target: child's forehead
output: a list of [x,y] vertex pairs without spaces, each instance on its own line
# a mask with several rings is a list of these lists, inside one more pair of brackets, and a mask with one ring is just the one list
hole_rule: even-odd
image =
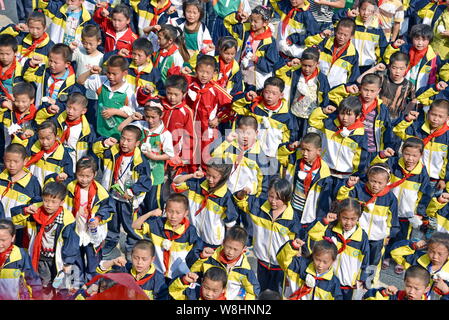
[[13,54],[14,52],[13,48],[11,46],[2,44],[1,42],[0,45],[0,51],[5,52],[5,51],[9,52]]
[[196,68],[197,71],[203,71],[214,72],[215,68],[214,66],[208,64],[202,63],[200,64],[198,64]]
[[412,39],[412,40],[423,41],[430,41],[430,39],[424,36],[420,35],[415,35]]
[[43,201],[48,202],[57,202],[64,201],[64,198],[59,198],[58,196],[54,195],[46,194],[48,195],[43,195],[42,197]]
[[277,86],[269,84],[270,85],[266,85],[263,90],[265,91],[269,91],[273,92],[274,91],[281,92],[281,89]]
[[302,149],[315,150],[321,149],[314,144],[314,143],[302,141],[300,144],[300,148]]

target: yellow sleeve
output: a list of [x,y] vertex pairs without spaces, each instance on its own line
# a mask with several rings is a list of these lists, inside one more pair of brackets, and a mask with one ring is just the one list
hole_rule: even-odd
[[309,125],[319,130],[324,132],[325,128],[324,124],[324,120],[328,118],[328,115],[324,114],[322,108],[318,107],[313,110],[309,118]]
[[390,43],[386,48],[384,53],[384,57],[383,58],[387,65],[390,63],[390,59],[391,55],[401,50],[398,48],[393,48],[393,47]]
[[34,82],[39,83],[43,83],[43,82],[45,71],[41,76],[37,75],[36,74],[37,69],[38,71],[39,66],[37,66],[33,68],[29,67],[24,73],[23,78],[26,82],[30,82],[30,83]]
[[414,122],[410,121],[402,120],[401,122],[396,125],[393,129],[393,133],[404,141],[409,138],[414,136],[412,136],[407,134],[406,131],[406,129]]
[[328,225],[323,224],[321,221],[318,221],[308,232],[308,237],[313,241],[320,241],[324,235],[326,230],[327,230]]
[[341,85],[336,87],[331,90],[330,91],[328,95],[330,101],[334,103],[336,106],[340,105],[340,103],[347,97],[351,94],[346,91],[346,85],[344,84]]
[[151,236],[151,232],[150,225],[148,223],[144,222],[142,225],[141,229],[134,229],[135,233],[143,238],[145,237],[143,236]]
[[181,278],[178,278],[172,282],[169,287],[169,294],[176,300],[187,300],[187,296],[184,293],[184,291],[190,286],[188,285],[184,285],[181,280]]
[[436,213],[441,209],[447,205],[447,203],[440,203],[437,199],[436,197],[432,197],[432,198],[427,207],[426,211],[426,215],[433,218],[436,217]]
[[278,148],[277,154],[277,158],[279,162],[282,166],[286,167],[288,166],[290,162],[289,160],[289,156],[295,152],[297,151],[295,150],[291,151],[286,147],[288,146],[284,144]]
[[101,159],[104,159],[104,151],[109,148],[103,145],[103,141],[98,141],[94,143],[92,147],[92,151],[93,151],[95,155]]
[[222,157],[226,149],[232,144],[225,140],[211,153],[211,157]]
[[139,11],[138,6],[138,5],[140,2],[140,0],[130,0],[129,2],[133,10],[137,13]]
[[439,76],[439,80],[442,81],[448,82],[449,80],[449,63],[445,63],[440,69],[438,74]]
[[11,218],[12,222],[16,225],[26,226],[28,221],[29,216],[30,217],[29,213],[28,215],[26,215],[22,213],[16,215]]
[[56,116],[55,115],[48,112],[47,109],[48,108],[41,108],[36,114],[35,120],[38,125],[39,125],[49,118],[54,117],[52,116]]
[[388,157],[387,157],[383,159],[378,155],[371,161],[371,165],[372,165],[380,163],[386,163],[388,161]]
[[345,199],[348,198],[349,198],[349,194],[351,190],[353,190],[354,187],[348,187],[345,185],[343,185],[338,191],[336,199],[340,201]]
[[409,245],[405,245],[392,250],[390,254],[392,258],[397,264],[401,265],[406,269],[407,269],[412,265],[404,258],[409,255],[412,255],[416,252]]
[[9,34],[15,37],[19,35],[20,31],[15,30],[14,27],[15,26],[11,26],[7,28],[6,28],[0,32],[0,34]]
[[249,213],[249,205],[248,200],[249,196],[245,196],[242,200],[238,199],[234,196],[235,203],[239,209],[240,208],[243,211],[247,213]]
[[292,241],[290,241],[284,245],[279,251],[276,256],[278,261],[279,265],[284,272],[286,271],[296,255],[298,254],[299,250],[293,248],[292,245]]
[[282,16],[285,16],[285,13],[281,10],[280,9],[278,3],[279,2],[283,0],[271,0],[269,1],[273,8],[275,12],[277,12],[281,17],[281,23],[283,19]]
[[251,101],[248,101],[245,96],[242,98],[237,100],[233,102],[232,107],[232,108],[237,114],[245,116],[248,115],[252,114],[248,108],[245,107],[249,104],[251,104]]
[[438,94],[440,92],[433,88],[429,88],[418,96],[416,98],[418,102],[422,104],[427,106],[431,104],[433,100],[431,98]]
[[190,271],[196,273],[200,273],[198,272],[204,273],[204,262],[209,258],[202,259],[200,258],[191,266]]
[[[236,17],[236,13],[235,12],[228,15],[224,18],[224,25],[225,27],[231,35],[232,36],[237,40],[240,45],[243,43],[243,42],[240,35],[235,32],[234,33],[233,26],[234,25],[242,23],[238,21]],[[244,24],[242,24],[242,27],[244,27]]]
[[308,47],[309,47],[320,44],[323,40],[324,42],[324,37],[323,39],[319,33],[318,34],[311,36],[307,37],[305,40],[305,46]]

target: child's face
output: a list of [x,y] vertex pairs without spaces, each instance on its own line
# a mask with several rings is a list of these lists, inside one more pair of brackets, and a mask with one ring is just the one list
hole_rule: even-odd
[[149,250],[141,249],[135,248],[137,249],[133,249],[131,256],[132,264],[137,273],[147,272],[149,269],[154,260],[154,256],[152,256]]
[[329,270],[334,261],[332,255],[329,251],[324,251],[324,250],[318,253],[312,254],[312,260],[317,274],[321,274]]
[[85,169],[80,169],[76,171],[76,178],[81,188],[85,188],[89,187],[92,181],[94,180],[96,173],[93,169],[89,168],[83,168]]
[[384,172],[374,173],[369,174],[368,177],[367,186],[370,191],[374,194],[376,194],[381,191],[387,186],[389,179],[388,173],[385,170],[385,174]]
[[337,30],[336,28],[335,37],[335,39],[338,46],[339,47],[343,46],[351,40],[352,34],[353,29],[350,27],[344,27],[340,26]]
[[76,103],[70,103],[72,104],[68,104],[66,108],[67,115],[67,119],[70,121],[74,121],[80,119],[82,115],[83,115],[87,112],[87,108],[84,106],[80,104]]
[[372,18],[374,13],[375,13],[375,6],[370,3],[366,2],[364,3],[363,3],[359,10],[359,13],[361,18],[363,22],[366,22]]
[[268,22],[263,20],[262,15],[253,13],[250,17],[250,21],[251,29],[253,32],[258,31],[265,28],[268,24]]
[[174,87],[169,87],[167,88],[166,89],[166,97],[171,106],[174,106],[180,104],[183,100],[185,96],[185,95],[182,90]]
[[403,81],[407,69],[407,65],[405,61],[396,61],[389,65],[389,70],[391,78],[393,81],[398,83]]
[[304,75],[307,76],[311,76],[316,69],[318,65],[318,62],[313,60],[307,60],[303,59],[302,61],[301,59],[301,69]]
[[407,147],[402,150],[402,154],[406,168],[409,171],[416,167],[419,161],[422,156],[421,150],[418,148]]
[[116,13],[112,15],[112,19],[111,20],[113,27],[116,32],[120,32],[125,30],[128,26],[130,22],[130,19],[125,17],[125,15],[121,13]]
[[27,23],[29,30],[29,32],[33,39],[37,39],[41,37],[44,33],[45,31],[45,27],[42,23],[41,21],[35,20],[31,20]]
[[15,240],[15,236],[12,236],[9,231],[10,230],[4,229],[0,229],[0,253],[2,253],[8,249],[14,242]]
[[404,288],[406,295],[409,300],[421,300],[423,296],[427,293],[429,289],[428,284],[424,283],[423,279],[412,277],[407,277],[404,281]]
[[14,97],[15,100],[13,104],[14,108],[14,111],[16,111],[20,113],[28,112],[32,103],[34,103],[34,98],[29,99],[31,98],[27,95],[29,94],[23,94],[17,95],[18,94],[14,95]]
[[225,293],[225,288],[223,287],[223,283],[220,281],[214,281],[209,278],[204,278],[201,287],[203,298],[206,300],[215,300],[219,298],[221,294]]
[[201,84],[205,85],[211,81],[214,75],[215,69],[213,66],[203,64],[199,64],[196,69],[196,73],[197,77]]
[[136,50],[132,50],[132,59],[134,63],[138,66],[141,66],[148,62],[148,57],[143,50],[138,50],[138,49]]
[[173,40],[171,39],[167,39],[160,31],[158,34],[158,42],[161,49],[167,49],[173,44]]
[[128,73],[127,70],[122,71],[120,67],[118,67],[108,66],[107,68],[106,75],[109,81],[111,86],[113,86],[121,84]]
[[63,205],[64,201],[64,199],[60,199],[53,196],[48,196],[48,195],[42,197],[43,201],[43,207],[47,215],[52,215]]
[[314,144],[302,142],[300,145],[301,152],[303,156],[303,158],[307,163],[312,164],[320,154],[321,152],[321,148],[317,148]]
[[244,250],[247,247],[242,242],[230,239],[228,239],[223,242],[223,252],[226,258],[226,259],[231,260],[235,259],[242,254]]
[[376,84],[365,84],[361,86],[360,91],[360,95],[363,102],[367,103],[371,103],[379,95],[381,88]]
[[303,6],[304,4],[304,0],[290,0],[291,6],[294,8],[298,8]]
[[252,126],[242,125],[236,130],[238,144],[243,147],[248,147],[252,146],[255,142],[257,137],[257,130],[255,130]]
[[51,73],[55,75],[62,75],[70,65],[70,62],[66,62],[62,54],[51,53],[50,52],[49,57],[48,65]]
[[349,231],[353,229],[356,226],[359,219],[359,215],[353,210],[343,210],[339,215],[338,219],[342,226],[344,231]]
[[84,0],[66,0],[66,4],[68,5],[71,10],[75,10],[81,8]]
[[17,153],[8,152],[4,154],[4,164],[10,175],[13,176],[20,172],[23,168],[25,163],[25,159],[23,158],[21,154]]
[[4,46],[0,45],[0,65],[3,67],[8,66],[12,64],[15,58],[15,53],[11,47],[9,46]]
[[122,132],[119,143],[120,148],[121,152],[126,153],[132,152],[135,148],[139,146],[139,138],[141,137],[136,137],[136,134],[132,131],[122,131]]
[[188,212],[188,208],[185,207],[183,203],[174,201],[169,201],[166,206],[165,213],[166,211],[167,220],[173,228],[177,228],[186,216],[187,216]]
[[82,37],[81,42],[86,51],[87,54],[90,54],[94,52],[101,43],[101,39],[99,39],[95,36],[91,37]]
[[222,50],[220,54],[221,59],[227,64],[231,63],[235,58],[236,52],[237,51],[235,47],[234,47],[223,50]]
[[154,129],[158,127],[161,123],[161,117],[156,111],[152,110],[148,110],[144,111],[144,118],[146,122],[147,122],[150,129]]
[[190,23],[190,24],[198,22],[200,19],[200,12],[196,6],[194,5],[190,5],[186,7],[185,13],[185,17],[188,23]]
[[54,144],[56,141],[56,136],[52,130],[51,128],[47,128],[38,131],[38,139],[41,145],[42,149],[46,151],[50,149]]
[[221,173],[215,169],[208,167],[206,169],[206,180],[208,181],[210,189],[216,187],[223,177]]
[[427,116],[429,123],[431,129],[435,129],[441,126],[448,121],[449,117],[447,112],[445,108],[434,107],[430,109],[429,110]]
[[446,263],[449,257],[449,252],[445,245],[438,243],[433,243],[428,246],[428,248],[427,253],[431,261],[432,265],[441,266],[445,263]]
[[279,87],[271,85],[267,85],[263,90],[262,94],[264,99],[264,101],[268,106],[272,106],[277,104],[282,98],[283,97],[283,93],[280,89]]
[[423,37],[419,36],[418,36],[412,39],[412,41],[413,47],[417,49],[418,50],[422,50],[428,47],[430,40]]
[[279,197],[276,191],[272,188],[268,190],[268,202],[270,203],[272,210],[282,209],[286,205]]
[[357,116],[353,111],[347,112],[340,112],[338,113],[338,117],[339,121],[343,127],[347,127],[355,123],[359,116]]

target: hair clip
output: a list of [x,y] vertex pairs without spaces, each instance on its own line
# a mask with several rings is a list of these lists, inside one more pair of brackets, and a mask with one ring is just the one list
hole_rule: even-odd
[[323,240],[324,240],[332,244],[334,244],[334,243],[330,237],[324,236],[323,235]]

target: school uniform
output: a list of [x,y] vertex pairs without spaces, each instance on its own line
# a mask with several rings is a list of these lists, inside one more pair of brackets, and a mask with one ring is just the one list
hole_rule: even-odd
[[[23,136],[23,132],[18,132],[19,127],[23,130],[24,127],[33,131],[36,132],[37,126],[35,121],[35,117],[37,110],[36,106],[33,104],[31,104],[28,112],[19,114],[6,108],[0,108],[0,130],[3,131],[2,141],[4,144],[0,151],[0,155],[4,155],[4,149],[12,143],[17,143],[27,147],[29,142],[30,142],[30,138],[25,139]],[[10,128],[13,128],[16,127],[15,133],[12,133]],[[2,102],[0,99],[0,105]]]
[[132,88],[132,91],[136,93],[139,87],[145,87],[146,85],[150,85],[154,87],[155,91],[152,95],[156,96],[165,92],[165,89],[162,82],[160,72],[158,68],[154,67],[151,61],[147,61],[147,63],[144,67],[138,66],[131,60],[126,80],[126,82],[130,84]]
[[152,60],[154,67],[158,68],[160,72],[162,81],[165,83],[168,76],[168,71],[173,67],[177,67],[182,68],[184,64],[184,59],[181,54],[176,44],[172,44],[169,48],[165,49],[161,49],[157,51],[153,52]]
[[416,9],[416,14],[419,19],[419,23],[428,24],[426,25],[434,26],[436,21],[440,16],[446,8],[445,3],[441,2],[430,2],[423,0],[417,0],[415,5]]
[[149,0],[144,2],[136,0],[130,0],[129,3],[134,12],[133,20],[137,30],[140,36],[145,36],[143,29],[148,26],[161,25],[169,23],[170,18],[174,18],[178,16],[176,12],[168,15],[168,10],[172,5],[171,0],[166,0],[162,6],[159,10],[159,5],[157,0]]
[[435,232],[449,233],[449,206],[447,206],[447,203],[440,203],[436,197],[432,197],[430,202],[429,202],[425,212],[427,216],[436,220],[437,224]]
[[260,292],[260,288],[259,283],[249,263],[247,256],[243,253],[230,264],[224,256],[223,246],[219,246],[215,251],[213,255],[206,259],[201,258],[194,263],[191,268],[191,272],[195,272],[202,278],[206,271],[213,267],[217,267],[226,271],[228,278],[225,295],[227,300],[236,300],[241,296],[245,300],[255,300],[258,296]]
[[226,65],[219,56],[214,56],[219,66],[219,71],[217,79],[214,79],[218,84],[228,92],[234,98],[245,91],[244,89],[243,76],[238,62],[234,59],[230,64]]
[[[318,275],[311,259],[307,259],[301,256],[297,258],[298,248],[295,248],[291,240],[285,243],[279,250],[277,254],[277,259],[284,273],[284,280],[286,284],[283,291],[283,296],[291,300],[342,300],[343,296],[340,288],[341,284],[332,267],[323,274]],[[313,278],[314,285],[312,288],[307,278]]]
[[[386,288],[385,287],[382,287],[374,289],[369,289],[364,295],[362,299],[363,300],[408,300],[407,295],[406,297],[406,292],[403,290],[398,291],[396,294],[392,295],[388,295],[386,292]],[[427,296],[424,294],[420,300],[428,300]]]
[[184,35],[186,42],[186,48],[195,51],[194,57],[200,54],[205,54],[213,56],[214,50],[207,52],[206,50],[209,45],[213,44],[211,36],[206,24],[201,22],[197,32],[191,33],[185,28],[186,22],[186,18],[178,18],[170,19],[170,23],[174,26],[179,28],[184,31]]
[[0,64],[0,100],[7,99],[13,101],[13,93],[12,88],[18,83],[23,81],[22,76],[22,66],[17,58],[15,58],[9,68],[5,69]]

